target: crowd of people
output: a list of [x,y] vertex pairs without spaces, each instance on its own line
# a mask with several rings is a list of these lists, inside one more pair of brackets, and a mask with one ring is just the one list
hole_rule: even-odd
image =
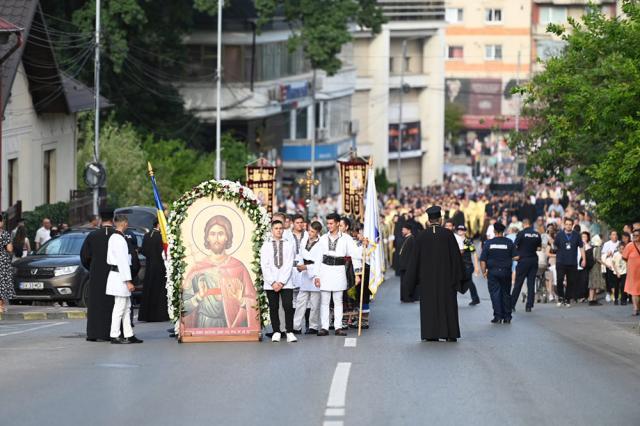
[[[484,242],[503,236],[515,245],[514,259],[510,259],[511,269],[509,284],[511,310],[515,309],[522,282],[526,277],[527,283],[524,299],[527,311],[531,310],[534,299],[540,302],[554,302],[559,306],[569,307],[573,303],[584,303],[595,307],[604,302],[623,306],[633,302],[633,315],[639,315],[640,275],[637,270],[640,223],[628,223],[619,230],[610,229],[593,219],[593,207],[559,184],[527,185],[521,193],[492,193],[481,181],[454,175],[449,177],[442,186],[407,189],[398,198],[391,194],[381,198],[384,227],[386,234],[386,252],[389,260],[398,274],[403,270],[402,247],[408,234],[417,235],[428,222],[427,207],[434,205],[442,206],[447,227],[458,235],[459,246],[470,274],[480,275],[472,238]],[[538,234],[540,243],[524,257],[516,254],[529,234]],[[479,302],[474,286],[470,286],[472,306]],[[525,263],[534,264],[535,268],[523,268]],[[483,244],[480,253],[487,249]],[[501,233],[496,230],[505,227]]]

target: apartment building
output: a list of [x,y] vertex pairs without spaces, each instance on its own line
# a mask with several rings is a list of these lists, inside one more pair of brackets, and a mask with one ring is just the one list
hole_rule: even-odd
[[[378,4],[383,10],[388,21],[377,36],[365,31],[354,33],[353,53],[357,76],[355,93],[352,104],[353,119],[358,123],[356,139],[358,154],[372,157],[376,168],[384,168],[390,181],[400,180],[402,186],[425,185],[442,182],[443,173],[444,151],[444,63],[442,54],[445,44],[445,1],[395,0],[379,0]],[[398,142],[402,131],[402,145]],[[401,81],[403,89],[401,97]]]
[[[316,194],[322,195],[339,191],[336,160],[347,154],[354,143],[353,136],[355,129],[351,119],[352,96],[355,91],[356,77],[350,46],[344,46],[342,70],[330,77],[324,71],[317,71],[315,81],[315,106],[313,100],[314,74],[301,49],[291,52],[288,43],[292,28],[282,19],[275,19],[258,30],[256,26],[257,16],[252,0],[237,0],[225,8],[223,23],[223,54],[222,58],[223,76],[221,115],[223,133],[229,131],[245,142],[252,152],[265,156],[279,166],[279,180],[286,186],[291,186],[311,168],[312,140],[316,136],[315,159],[316,178],[322,182],[316,189]],[[215,18],[203,15],[198,18],[196,30],[184,41],[189,57],[187,73],[179,84],[179,89],[187,108],[197,114],[211,129],[215,129],[216,113],[216,88],[215,81],[217,33]]]
[[520,81],[528,79],[531,73],[532,54],[531,47],[531,22],[532,0],[451,0],[447,2],[446,17],[448,25],[446,30],[445,67],[446,78],[445,97],[447,103],[456,104],[463,110],[464,134],[459,136],[466,140],[481,139],[493,133],[502,133],[510,131],[517,127],[526,130],[526,122],[517,119],[519,99],[511,94],[511,89]]
[[609,17],[617,16],[617,3],[622,4],[613,0],[600,0],[596,1],[582,0],[534,0],[532,8],[532,17],[531,30],[532,44],[531,57],[533,64],[533,72],[540,72],[544,67],[542,62],[559,53],[562,49],[564,44],[557,36],[550,34],[545,30],[550,23],[559,24],[566,24],[568,18],[573,18],[579,20],[591,6],[591,2],[603,13]]

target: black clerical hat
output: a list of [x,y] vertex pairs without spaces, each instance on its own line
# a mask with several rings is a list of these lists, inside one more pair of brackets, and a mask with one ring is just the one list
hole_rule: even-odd
[[433,220],[438,219],[442,217],[441,211],[441,207],[439,206],[432,206],[426,210],[429,220]]
[[494,225],[494,231],[497,232],[501,233],[505,231],[506,227],[505,226],[502,222],[496,222]]
[[113,207],[105,206],[100,209],[99,213],[102,220],[113,220],[114,214],[114,209]]

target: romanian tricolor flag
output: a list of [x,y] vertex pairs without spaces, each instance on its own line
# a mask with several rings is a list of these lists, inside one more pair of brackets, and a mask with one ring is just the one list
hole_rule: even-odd
[[167,231],[167,222],[164,213],[164,209],[157,186],[154,172],[149,161],[148,163],[148,172],[151,179],[156,207],[159,226],[162,238],[163,246],[166,255],[168,246]]

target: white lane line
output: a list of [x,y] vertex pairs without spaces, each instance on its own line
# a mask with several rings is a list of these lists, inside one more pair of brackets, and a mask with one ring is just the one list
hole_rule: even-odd
[[344,348],[345,347],[356,347],[357,343],[357,338],[345,338]]
[[328,417],[341,417],[345,415],[345,409],[343,408],[327,408],[325,412],[325,416]]
[[327,405],[328,408],[344,408],[345,406],[348,381],[351,366],[351,362],[339,362],[336,367],[331,384]]
[[324,421],[323,424],[323,426],[344,426],[344,422],[342,421]]
[[58,323],[47,324],[34,327],[27,329],[16,331],[0,334],[0,337],[3,337],[11,335],[21,334],[29,332],[60,325],[66,324],[68,322],[56,322]]

